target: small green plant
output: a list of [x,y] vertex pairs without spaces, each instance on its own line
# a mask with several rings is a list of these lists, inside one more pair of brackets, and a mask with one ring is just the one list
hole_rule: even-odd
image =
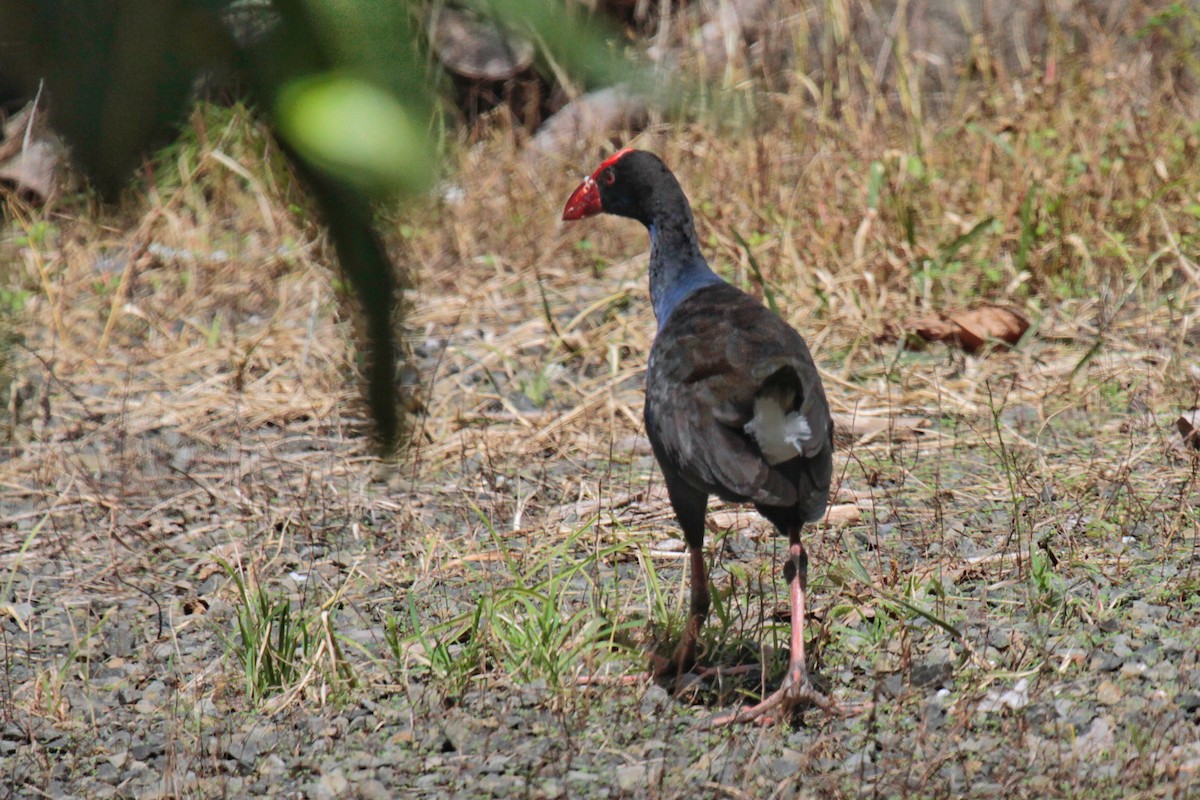
[[674,639],[682,634],[685,616],[684,605],[673,598],[674,594],[662,581],[654,565],[653,559],[642,549],[636,553],[644,583],[648,617],[664,637]]
[[768,238],[762,233],[752,233],[749,242],[735,229],[730,229],[736,242],[745,252],[748,264],[755,281],[761,288],[765,301],[772,312],[778,314],[779,310],[774,289],[765,279],[757,259],[754,255],[753,248],[765,242]]
[[968,249],[984,235],[996,232],[998,225],[995,219],[989,216],[974,224],[970,229],[939,245],[936,254],[927,255],[916,259],[912,262],[911,267],[919,291],[922,296],[929,298],[933,296],[935,288],[942,288],[947,296],[953,296],[953,290],[949,285],[953,278],[964,270],[965,265],[960,254],[964,249]]
[[[1022,475],[1026,473],[1019,461],[1017,454],[1006,437],[1008,433],[1002,417],[1005,405],[1004,398],[996,398],[989,382],[986,386],[992,429],[996,438],[996,445],[987,444],[999,462],[1004,475],[1010,501],[1010,540],[1015,537],[1016,543],[1018,574],[1022,574],[1027,561],[1032,555],[1033,548],[1031,524],[1026,518],[1023,507],[1025,500],[1021,490]],[[1025,559],[1022,556],[1023,541],[1026,546]],[[1006,541],[1004,547],[1008,547],[1010,541]]]
[[[622,638],[640,623],[635,620],[616,621],[600,600],[597,588],[587,577],[600,561],[610,559],[630,546],[626,543],[609,545],[578,559],[568,557],[592,523],[583,525],[561,543],[528,563],[518,560],[504,546],[488,518],[476,508],[503,558],[509,583],[491,588],[479,597],[470,611],[433,625],[423,624],[410,597],[406,634],[395,617],[388,622],[386,638],[389,650],[398,664],[408,665],[414,660],[451,694],[461,693],[475,677],[491,666],[524,683],[543,682],[550,687],[568,684],[581,665],[592,664],[623,647]],[[479,582],[492,580],[482,574],[477,577]]]
[[297,683],[302,673],[304,656],[311,648],[312,640],[306,624],[293,610],[288,598],[274,595],[259,584],[251,585],[243,575],[227,563],[221,562],[222,567],[234,582],[240,599],[236,614],[236,637],[229,642],[244,670],[246,691],[249,698],[256,703]]
[[535,408],[544,408],[549,401],[553,384],[551,373],[553,372],[553,364],[546,364],[540,369],[524,377],[519,381],[520,391]]
[[542,680],[556,686],[580,664],[620,649],[619,638],[637,622],[619,622],[597,613],[596,603],[586,601],[593,594],[586,576],[598,561],[612,558],[629,545],[620,543],[601,548],[582,558],[569,557],[582,536],[593,528],[591,522],[579,527],[559,545],[527,566],[509,557],[492,524],[480,513],[496,546],[503,552],[513,584],[498,590],[489,598],[484,598],[486,623],[494,657],[511,673],[524,681]]
[[590,649],[609,638],[611,629],[606,620],[596,617],[586,605],[571,613],[562,606],[567,599],[560,577],[556,575],[546,583],[531,589],[511,587],[501,591],[488,603],[490,632],[495,645],[495,656],[509,673],[522,682],[544,681],[549,685],[563,685],[564,679],[574,674]]
[[205,334],[206,343],[209,348],[215,348],[220,340],[222,325],[220,316],[214,315],[211,323],[206,329],[202,329]]
[[297,690],[317,676],[338,688],[355,686],[357,682],[353,671],[342,652],[334,631],[330,609],[336,597],[327,602],[317,613],[295,608],[288,597],[272,592],[223,560],[216,560],[236,586],[240,602],[236,611],[236,635],[225,640],[242,666],[248,699],[256,703],[283,692]]
[[1194,70],[1200,68],[1200,58],[1197,54],[1200,43],[1200,12],[1193,3],[1186,3],[1176,0],[1161,11],[1150,16],[1145,23],[1135,34],[1136,38],[1143,39],[1156,36],[1162,38],[1170,45],[1173,56],[1169,63],[1178,63]]
[[13,315],[18,314],[23,311],[32,294],[27,290],[19,288],[7,287],[0,286],[0,314],[7,315]]
[[38,248],[46,244],[52,239],[58,236],[59,232],[58,227],[44,220],[37,220],[24,227],[23,234],[14,237],[13,242],[17,247],[25,247]]
[[[69,677],[76,677],[87,683],[91,667],[88,644],[98,636],[116,609],[107,609],[82,636],[75,639],[72,647],[57,666],[42,671],[36,679],[34,696],[44,713],[54,718],[65,719],[71,704],[64,693]],[[77,668],[79,675],[72,675]],[[72,629],[75,624],[72,618]]]
[[1065,597],[1062,578],[1054,571],[1057,561],[1049,547],[1048,543],[1043,541],[1040,548],[1030,553],[1030,579],[1034,592],[1034,607],[1041,610],[1051,611],[1063,608]]
[[929,580],[923,582],[914,575],[909,575],[902,584],[903,596],[884,590],[871,575],[855,548],[848,549],[849,562],[831,565],[827,571],[828,580],[835,585],[843,585],[853,582],[869,590],[876,598],[873,604],[877,612],[882,611],[892,618],[902,621],[921,618],[947,632],[956,640],[962,640],[962,634],[954,624],[926,608],[923,601],[929,595],[940,596],[942,592],[941,583]]
[[392,657],[398,665],[406,665],[415,659],[418,664],[418,672],[425,671],[451,695],[456,696],[464,692],[472,679],[481,672],[485,662],[484,641],[478,634],[484,609],[484,603],[477,604],[473,612],[439,624],[423,625],[413,598],[409,594],[407,626],[410,633],[406,636],[403,619],[389,615],[385,629],[385,641]]

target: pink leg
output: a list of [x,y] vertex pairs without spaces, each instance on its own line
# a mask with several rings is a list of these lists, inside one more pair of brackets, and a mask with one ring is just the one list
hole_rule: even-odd
[[789,579],[791,614],[790,659],[787,672],[780,687],[756,705],[714,718],[709,725],[716,726],[768,720],[767,714],[778,707],[785,711],[804,700],[831,714],[842,714],[842,710],[828,697],[813,687],[807,674],[804,635],[806,607],[807,556],[799,536],[800,531],[798,527],[789,533],[789,560],[785,567],[785,576]]

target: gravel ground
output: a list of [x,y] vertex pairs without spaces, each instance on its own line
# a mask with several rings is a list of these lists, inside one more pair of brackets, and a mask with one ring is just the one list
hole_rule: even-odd
[[[1200,561],[1193,535],[1170,535],[1168,525],[1181,508],[1178,491],[1161,490],[1116,540],[1102,538],[1103,486],[1062,500],[1052,492],[1021,499],[1017,513],[1033,522],[1042,573],[1005,541],[1013,519],[1008,501],[981,502],[975,491],[985,451],[961,435],[935,459],[924,444],[850,450],[872,471],[875,487],[845,477],[842,493],[862,488],[874,504],[872,521],[813,531],[819,676],[843,703],[875,702],[874,710],[845,720],[805,711],[787,725],[707,731],[704,720],[757,686],[758,675],[697,682],[679,697],[654,684],[549,685],[486,662],[457,683],[388,653],[386,617],[417,608],[432,627],[513,580],[503,567],[463,572],[446,561],[467,556],[496,565],[495,545],[453,492],[428,491],[407,515],[381,471],[342,469],[359,457],[334,429],[305,435],[263,433],[232,450],[194,445],[188,453],[190,475],[242,475],[242,482],[207,495],[170,468],[182,447],[149,448],[130,463],[129,485],[149,490],[51,508],[41,496],[5,504],[4,723],[0,735],[6,797],[681,797],[685,796],[1200,797],[1200,643],[1196,590]],[[337,593],[335,626],[357,674],[353,687],[324,676],[295,696],[248,705],[233,646],[237,594],[215,558],[257,563],[300,609]],[[779,550],[747,513],[719,541],[717,578],[732,614],[771,616],[784,597],[770,579]],[[597,536],[627,535],[658,545],[672,530],[660,491],[643,491],[638,502],[608,507],[611,525],[596,525]],[[495,456],[485,468],[493,487],[547,479],[548,466]],[[755,630],[734,635],[717,622],[708,660],[727,665],[754,653]],[[575,505],[546,502],[526,529],[552,538],[560,512],[571,530]],[[935,516],[913,490],[928,462],[936,462],[944,502]],[[1157,456],[1134,466],[1108,496],[1162,481]],[[630,476],[654,475],[643,444],[625,455]],[[466,460],[463,474],[443,476],[458,486],[481,480],[479,462]],[[481,488],[497,509],[521,494]],[[854,564],[888,588],[873,592],[855,578]],[[679,586],[677,560],[661,565],[665,583]],[[638,573],[613,561],[611,576],[628,584]],[[532,539],[509,534],[508,548],[538,550]],[[766,584],[765,606],[748,590],[757,574]],[[432,545],[427,532],[444,527],[457,532]],[[636,673],[638,659],[625,656],[614,668]],[[423,558],[442,561],[440,571],[413,566]],[[1016,433],[1025,431],[1019,411],[1011,415]]]

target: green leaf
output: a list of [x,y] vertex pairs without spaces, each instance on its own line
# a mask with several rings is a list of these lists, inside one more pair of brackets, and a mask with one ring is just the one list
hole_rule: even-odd
[[761,288],[768,306],[773,313],[780,315],[773,289],[765,280],[759,265],[752,251],[751,247],[736,229],[731,229],[736,242],[741,246],[746,253],[750,269]]
[[993,227],[995,222],[994,217],[988,216],[974,225],[971,229],[955,238],[943,246],[938,260],[941,265],[947,264],[953,260],[960,250],[974,242],[978,237]]
[[279,91],[275,111],[281,134],[298,153],[317,167],[348,182],[360,190],[378,196],[402,190],[417,191],[428,186],[434,177],[432,149],[423,120],[414,119],[407,108],[389,92],[368,81],[348,75],[331,72],[290,81]]

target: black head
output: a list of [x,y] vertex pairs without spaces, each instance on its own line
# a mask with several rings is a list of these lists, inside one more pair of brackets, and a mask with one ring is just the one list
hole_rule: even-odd
[[563,213],[563,220],[576,220],[602,213],[607,213],[632,218],[648,225],[666,215],[681,214],[686,216],[688,207],[686,197],[674,176],[659,157],[649,152],[625,148],[606,159],[570,196]]

